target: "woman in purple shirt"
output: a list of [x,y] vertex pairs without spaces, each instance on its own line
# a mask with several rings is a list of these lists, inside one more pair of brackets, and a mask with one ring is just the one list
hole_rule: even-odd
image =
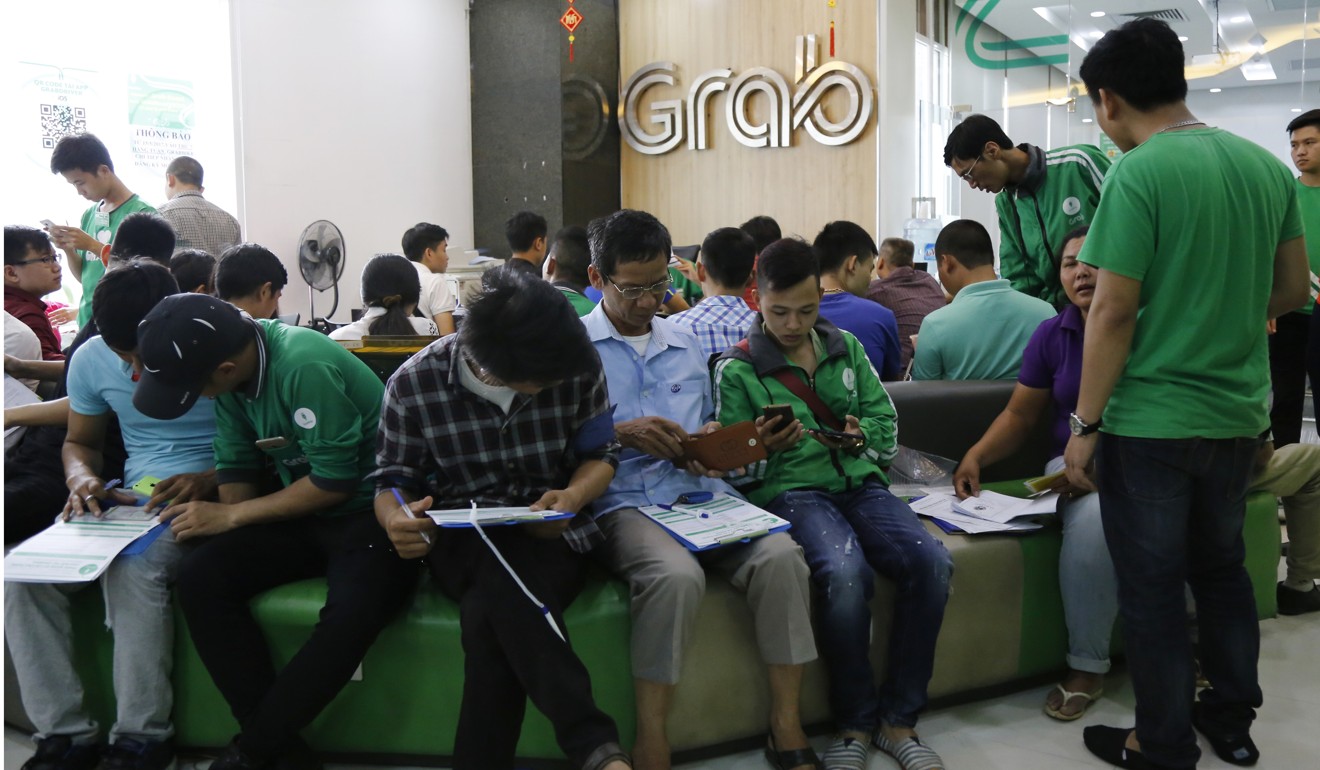
[[[1046,474],[1063,469],[1063,451],[1070,434],[1066,417],[1075,410],[1080,385],[1084,328],[1095,287],[1096,270],[1077,261],[1088,227],[1080,227],[1067,235],[1057,259],[1062,284],[1071,305],[1038,327],[1025,350],[1017,386],[1007,406],[979,442],[967,452],[955,473],[955,488],[960,497],[978,494],[981,468],[1013,454],[1053,404],[1052,455]],[[1045,714],[1066,722],[1077,719],[1103,691],[1104,675],[1110,669],[1109,644],[1118,608],[1116,578],[1102,529],[1098,495],[1064,487],[1058,512],[1063,524],[1063,543],[1060,555],[1059,578],[1069,636],[1068,671],[1063,680],[1046,696]]]

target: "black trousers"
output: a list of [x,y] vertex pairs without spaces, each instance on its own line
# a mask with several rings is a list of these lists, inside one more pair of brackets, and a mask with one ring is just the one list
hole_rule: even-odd
[[[178,594],[196,650],[240,725],[239,748],[258,761],[273,759],[341,691],[382,629],[410,599],[419,573],[418,562],[400,559],[370,512],[329,518],[313,516],[240,528],[211,538],[183,558],[177,581]],[[270,649],[248,606],[254,596],[277,585],[324,575],[328,583],[327,600],[310,638],[278,674],[273,667]]]
[[[596,707],[587,670],[568,643],[557,637],[539,608],[526,597],[473,529],[441,530],[427,561],[441,591],[459,603],[465,664],[463,696],[455,745],[454,770],[512,770],[528,697],[552,722],[559,746],[574,765],[581,768],[590,754],[603,745],[619,741],[614,721]],[[560,629],[568,633],[561,614],[582,588],[586,559],[570,550],[563,539],[543,540],[526,536],[515,526],[489,527],[486,531],[530,591],[547,606]]]
[[1310,332],[1317,325],[1315,317],[1293,311],[1277,318],[1277,332],[1269,337],[1269,352],[1273,399],[1270,415],[1271,427],[1276,447],[1299,442],[1303,415],[1306,380],[1310,370],[1313,391],[1319,381],[1317,377],[1320,361],[1320,338]]

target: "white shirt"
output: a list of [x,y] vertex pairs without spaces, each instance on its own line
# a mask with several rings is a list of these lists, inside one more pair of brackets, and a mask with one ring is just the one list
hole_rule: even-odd
[[446,279],[443,275],[433,273],[424,265],[420,262],[412,262],[418,271],[421,289],[418,307],[422,314],[430,319],[439,314],[454,311],[456,303]]
[[500,407],[503,412],[508,413],[517,394],[513,389],[507,386],[499,386],[491,385],[481,381],[473,371],[467,360],[458,361],[460,384],[474,394]]
[[[369,328],[372,322],[386,313],[386,309],[378,306],[368,308],[359,320],[331,332],[329,337],[334,340],[360,340],[369,334]],[[414,334],[426,336],[435,336],[439,333],[436,326],[430,318],[424,318],[410,317],[409,319],[414,329]]]
[[[35,333],[30,327],[14,316],[5,311],[4,332],[5,336],[4,347],[4,352],[21,360],[36,361],[42,360],[41,344]],[[39,381],[31,379],[22,379],[22,383],[34,391]]]

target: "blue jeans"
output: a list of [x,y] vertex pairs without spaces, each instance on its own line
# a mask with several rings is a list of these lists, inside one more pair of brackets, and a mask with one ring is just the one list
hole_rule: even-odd
[[1098,442],[1097,467],[1103,522],[1117,577],[1129,669],[1136,699],[1136,732],[1146,759],[1170,767],[1194,767],[1200,755],[1189,717],[1195,689],[1192,646],[1186,625],[1185,584],[1189,584],[1196,602],[1202,669],[1212,688],[1200,693],[1207,720],[1216,731],[1245,733],[1263,699],[1257,676],[1259,630],[1252,587],[1244,563],[1243,528],[1246,492],[1259,440],[1255,438],[1221,439],[1141,439],[1103,434]]
[[[815,586],[819,626],[818,647],[827,665],[832,712],[839,730],[870,731],[880,720],[893,726],[912,727],[927,701],[927,686],[932,674],[935,649],[948,594],[953,561],[940,540],[927,532],[911,509],[879,483],[871,480],[858,489],[840,494],[807,489],[781,493],[766,508],[794,524],[789,532],[801,546]],[[877,694],[870,658],[871,622],[869,603],[873,596],[877,571],[895,583],[896,595],[884,683]]]

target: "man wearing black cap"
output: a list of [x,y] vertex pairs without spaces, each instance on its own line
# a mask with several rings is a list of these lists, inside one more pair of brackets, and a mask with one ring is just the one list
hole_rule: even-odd
[[[230,304],[204,295],[190,294],[166,298],[143,320],[138,333],[143,370],[133,404],[147,416],[170,420],[184,413],[201,396],[216,397],[217,434],[215,448],[219,503],[193,502],[170,506],[161,515],[180,541],[211,535],[184,559],[178,578],[179,599],[199,654],[240,725],[241,731],[211,770],[269,767],[275,763],[317,766],[297,735],[345,685],[381,629],[405,603],[417,572],[415,564],[398,559],[372,515],[372,485],[363,479],[374,467],[375,438],[383,389],[379,379],[353,355],[317,332],[266,320],[255,321]],[[311,637],[277,676],[269,649],[247,606],[253,596],[277,585],[321,575],[329,579],[327,604]],[[284,488],[262,496],[258,484],[266,458],[273,460]]]

